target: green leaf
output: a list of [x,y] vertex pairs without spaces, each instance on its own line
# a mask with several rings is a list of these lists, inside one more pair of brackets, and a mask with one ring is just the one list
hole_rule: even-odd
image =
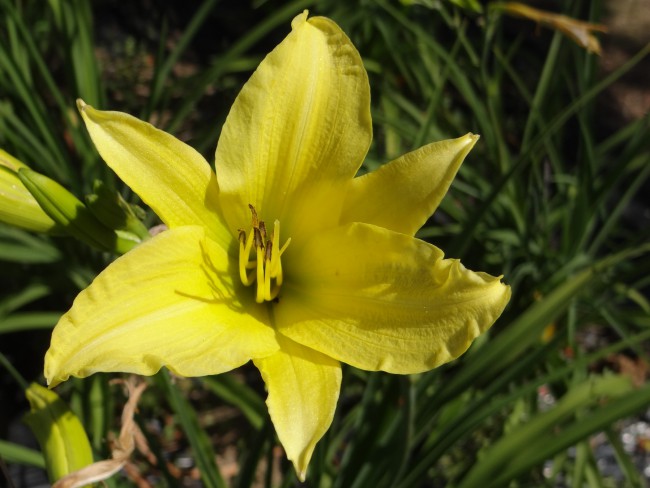
[[[572,389],[550,411],[539,414],[510,434],[505,436],[488,449],[480,460],[463,480],[458,488],[468,488],[476,486],[476,482],[490,480],[487,484],[480,485],[488,488],[505,486],[511,481],[531,468],[590,435],[610,425],[617,420],[636,413],[645,408],[650,402],[650,384],[639,390],[635,390],[628,378],[617,376],[596,377]],[[596,407],[568,424],[562,425],[563,421],[575,414],[577,408]],[[603,405],[604,397],[610,400]]]
[[5,461],[11,463],[16,463],[46,469],[46,464],[43,455],[39,452],[21,445],[6,441],[0,440],[0,458]]
[[0,261],[5,261],[29,264],[44,263],[53,263],[59,261],[62,256],[60,252],[50,241],[48,237],[44,236],[35,236],[23,230],[0,224]]
[[538,341],[545,326],[553,322],[564,312],[571,301],[577,294],[598,282],[598,277],[620,262],[650,251],[650,243],[633,249],[623,251],[603,259],[569,278],[539,301],[535,302],[514,320],[498,337],[491,341],[488,347],[484,347],[471,357],[471,361],[467,361],[451,381],[446,382],[438,393],[438,401],[457,395],[478,381],[496,377],[502,370],[526,352],[531,345]]
[[63,312],[22,312],[18,313],[14,313],[5,317],[0,317],[0,335],[7,333],[21,331],[41,329],[53,329],[55,325],[61,316]]
[[249,421],[255,430],[261,429],[267,416],[267,410],[264,402],[259,395],[245,384],[228,374],[220,374],[222,375],[204,377],[200,379],[206,387],[216,395],[226,402],[231,404],[239,409]]
[[49,286],[39,283],[32,283],[24,288],[18,293],[7,295],[0,300],[0,318],[21,307],[34,301],[42,298],[50,294],[52,290]]
[[166,370],[162,370],[156,377],[160,385],[164,390],[168,402],[177,416],[178,421],[182,427],[192,448],[198,468],[201,474],[201,479],[207,488],[226,488],[226,485],[215,463],[216,457],[209,438],[199,424],[195,410],[184,397],[178,389],[172,382],[169,374]]

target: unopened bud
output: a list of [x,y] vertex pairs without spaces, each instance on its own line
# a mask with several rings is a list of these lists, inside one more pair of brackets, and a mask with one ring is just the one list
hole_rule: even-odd
[[19,169],[18,174],[20,179],[46,214],[60,226],[67,234],[103,251],[124,253],[139,243],[139,239],[135,237],[131,239],[125,239],[101,223],[79,199],[57,182],[28,168],[24,167]]
[[50,481],[54,482],[60,478],[93,462],[92,450],[86,433],[79,419],[58,396],[55,392],[33,382],[26,390],[26,395],[31,407],[30,412],[24,417],[24,421],[30,428],[38,440],[46,462],[46,467]]
[[119,193],[111,189],[101,181],[96,180],[93,186],[93,194],[86,196],[86,206],[100,222],[112,229],[118,231],[124,231],[135,235],[141,240],[149,238],[148,230],[136,215],[134,207],[128,204]]
[[4,151],[0,150],[0,221],[16,227],[35,232],[50,232],[56,230],[56,223],[41,208],[38,203],[19,178],[17,171],[21,168],[26,167],[23,163]]

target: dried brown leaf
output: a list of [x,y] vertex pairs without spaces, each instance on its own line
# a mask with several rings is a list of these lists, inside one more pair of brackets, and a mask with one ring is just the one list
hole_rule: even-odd
[[142,435],[134,419],[137,404],[143,392],[146,388],[146,383],[140,381],[133,376],[123,382],[128,390],[129,398],[122,412],[122,424],[119,437],[112,448],[112,459],[99,461],[67,475],[56,482],[52,488],[77,488],[107,479],[125,466],[134,450],[136,444],[135,440],[138,436],[138,444],[142,444]]
[[560,31],[579,45],[589,51],[599,55],[601,54],[601,47],[598,39],[592,32],[606,32],[607,28],[603,25],[590,23],[559,14],[537,9],[518,2],[499,2],[492,5],[494,9],[503,11],[508,14],[533,20],[541,25]]

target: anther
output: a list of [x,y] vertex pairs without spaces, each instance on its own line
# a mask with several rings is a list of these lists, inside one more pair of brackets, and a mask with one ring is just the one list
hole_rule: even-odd
[[260,221],[259,224],[259,228],[262,240],[262,242],[266,242],[267,240],[267,233],[265,223],[262,221]]
[[272,255],[273,245],[271,241],[267,241],[265,252],[265,263],[267,263],[271,261]]
[[252,204],[250,204],[248,205],[252,215],[252,225],[254,228],[258,228],[259,226],[259,222],[256,210],[255,209]]
[[261,232],[259,228],[255,228],[253,229],[254,233],[255,244],[256,248],[264,249],[264,243]]

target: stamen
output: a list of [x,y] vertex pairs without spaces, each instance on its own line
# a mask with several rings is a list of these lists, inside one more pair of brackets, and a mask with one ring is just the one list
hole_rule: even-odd
[[251,230],[247,239],[243,229],[239,229],[239,240],[240,244],[239,265],[240,279],[245,286],[251,285],[254,281],[256,275],[250,274],[246,271],[255,268],[255,263],[248,262],[253,242],[254,242],[253,237],[254,230]]
[[265,280],[264,263],[264,253],[263,248],[257,246],[257,279],[256,302],[259,303],[263,303],[264,299],[264,284]]
[[[252,218],[252,228],[248,234],[242,229],[238,229],[239,235],[239,274],[242,282],[246,287],[257,281],[255,302],[261,303],[273,300],[278,296],[283,280],[283,275],[281,257],[292,239],[288,239],[280,248],[280,222],[275,219],[273,233],[269,236],[264,221],[259,220],[256,210],[253,206],[249,205]],[[253,258],[251,260],[251,249],[255,246]]]
[[[279,220],[275,220],[274,224],[274,228],[272,238],[272,245],[274,249],[280,249],[279,243],[280,235],[280,225]],[[280,257],[277,251],[274,256],[272,254],[271,265],[271,273],[275,278],[278,273],[278,268],[280,268],[280,272],[281,274]]]
[[263,283],[264,291],[264,299],[270,302],[271,298],[271,269],[272,253],[273,245],[271,241],[268,241],[266,249],[264,265],[265,266],[264,285]]
[[254,228],[253,231],[254,232],[255,244],[256,248],[259,248],[264,249],[264,240],[263,240],[261,232],[259,228]]
[[248,262],[248,257],[245,252],[246,244],[246,235],[244,229],[238,229],[239,237],[239,268],[240,278],[243,284],[246,286],[248,285],[247,280],[248,282],[246,270],[246,266]]
[[257,213],[253,205],[249,204],[249,209],[251,210],[252,216],[252,222],[253,228],[258,228],[259,226],[259,222],[258,218]]

